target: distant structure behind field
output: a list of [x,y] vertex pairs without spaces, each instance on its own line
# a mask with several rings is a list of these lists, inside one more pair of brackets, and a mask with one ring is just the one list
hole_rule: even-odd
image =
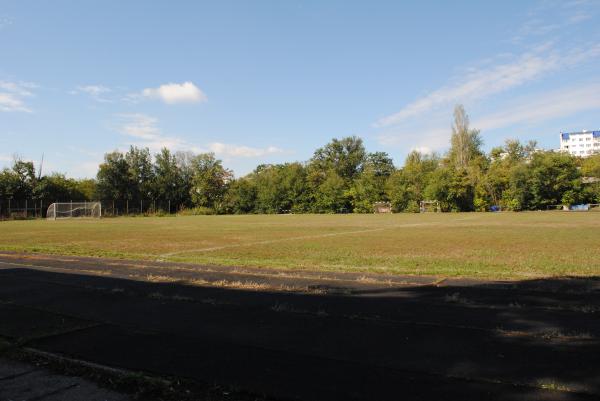
[[600,131],[590,131],[584,130],[579,132],[563,133],[560,134],[560,151],[568,153],[574,156],[585,157],[589,156],[593,154],[600,153]]

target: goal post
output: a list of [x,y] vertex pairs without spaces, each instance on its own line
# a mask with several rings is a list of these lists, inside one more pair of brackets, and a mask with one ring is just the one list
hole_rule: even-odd
[[93,201],[95,202],[59,202],[53,203],[48,207],[46,217],[47,219],[52,220],[67,218],[100,218],[102,215],[102,207],[101,202]]

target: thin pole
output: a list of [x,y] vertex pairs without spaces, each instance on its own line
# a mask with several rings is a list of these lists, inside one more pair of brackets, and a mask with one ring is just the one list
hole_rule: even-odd
[[25,218],[27,218],[28,214],[28,202],[26,198],[25,200]]
[[126,214],[129,215],[128,200],[127,198],[126,203]]

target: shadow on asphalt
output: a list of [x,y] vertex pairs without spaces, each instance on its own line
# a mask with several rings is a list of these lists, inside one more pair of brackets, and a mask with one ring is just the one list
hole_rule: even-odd
[[275,292],[195,286],[180,282],[160,283],[22,268],[0,270],[0,335],[34,348],[110,366],[221,385],[275,399],[314,400],[564,400],[597,399],[600,395],[600,278],[563,278],[506,282],[445,281],[444,285],[359,285],[349,288],[335,284],[333,293],[318,294]]

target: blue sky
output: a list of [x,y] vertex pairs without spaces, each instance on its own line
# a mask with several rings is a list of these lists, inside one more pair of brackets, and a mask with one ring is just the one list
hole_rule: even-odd
[[359,135],[370,151],[386,150],[400,166],[409,150],[442,152],[447,148],[454,104],[463,103],[471,118],[472,126],[480,129],[487,149],[503,143],[506,138],[536,139],[543,148],[558,148],[558,132],[600,128],[600,0],[475,2],[321,1],[60,1],[0,0],[0,167],[9,165],[14,154],[37,163],[44,153],[44,168],[77,177],[92,177],[105,152],[135,145],[197,152],[214,151],[239,177],[259,164],[309,159],[313,151],[335,137]]

